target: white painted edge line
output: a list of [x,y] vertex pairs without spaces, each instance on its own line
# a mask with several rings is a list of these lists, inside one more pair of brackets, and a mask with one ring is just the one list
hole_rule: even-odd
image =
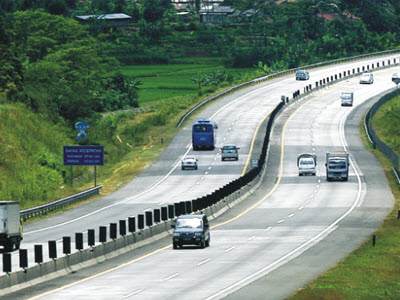
[[[209,296],[204,300],[208,300],[215,299],[223,295],[228,295],[230,291],[234,291],[258,278],[259,278],[270,272],[278,265],[285,260],[289,259],[297,254],[299,255],[306,250],[308,246],[315,242],[325,234],[331,231],[333,231],[335,226],[352,212],[358,205],[361,199],[362,191],[362,186],[360,176],[356,169],[353,168],[355,172],[358,179],[358,187],[357,196],[355,200],[351,206],[346,212],[327,227],[315,236],[296,248],[289,252],[284,255],[275,261],[250,275],[244,278],[213,295]],[[344,120],[348,117],[349,112],[342,117],[339,126],[340,138],[343,146],[346,151],[347,149],[347,144],[344,135]],[[351,161],[352,166],[355,162]]]

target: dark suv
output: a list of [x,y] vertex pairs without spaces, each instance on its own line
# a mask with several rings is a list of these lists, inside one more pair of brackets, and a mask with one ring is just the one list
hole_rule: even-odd
[[175,225],[171,225],[174,229],[173,234],[173,248],[176,249],[185,245],[199,245],[202,249],[210,245],[210,236],[209,223],[206,214],[194,214],[192,215],[183,215],[179,216],[177,220]]

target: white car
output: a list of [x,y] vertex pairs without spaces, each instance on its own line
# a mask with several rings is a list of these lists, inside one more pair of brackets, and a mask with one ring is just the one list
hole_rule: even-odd
[[181,164],[181,168],[182,170],[189,169],[193,169],[197,170],[198,168],[198,160],[194,157],[185,157],[184,159],[183,157]]
[[223,161],[226,159],[232,159],[237,160],[239,159],[239,155],[238,151],[240,148],[234,145],[230,144],[231,145],[224,145],[221,149],[220,147],[221,153],[221,160]]
[[359,83],[362,84],[372,84],[374,82],[374,78],[372,73],[364,73],[360,76],[360,80]]

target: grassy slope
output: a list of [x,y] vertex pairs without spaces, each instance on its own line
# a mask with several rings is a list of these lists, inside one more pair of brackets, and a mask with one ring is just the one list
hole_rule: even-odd
[[[372,148],[369,144],[362,126],[361,133],[364,144],[369,151],[373,152],[380,162],[389,181],[389,185],[396,200],[395,205],[393,210],[385,220],[383,224],[375,233],[377,239],[377,243],[375,247],[372,246],[371,241],[367,241],[358,249],[352,253],[345,259],[336,266],[329,270],[305,287],[289,298],[293,300],[314,299],[389,299],[400,299],[400,284],[398,279],[400,272],[400,252],[399,248],[400,234],[400,221],[397,217],[397,213],[400,207],[400,193],[398,184],[391,170],[392,167],[390,161],[380,152]],[[394,128],[393,122],[389,122],[385,115],[384,111],[391,108],[398,99],[389,102],[384,106],[380,110],[373,119],[373,125],[382,139],[391,140],[393,136],[388,136],[384,134],[390,132],[393,135],[400,134],[400,127]]]
[[[32,113],[21,105],[9,104],[4,104],[4,99],[0,98],[0,200],[19,200],[22,208],[39,205],[77,192],[93,186],[93,167],[74,167],[74,186],[70,187],[70,168],[62,166],[62,145],[76,145],[75,137],[76,131],[68,126],[54,125],[42,116]],[[191,76],[201,71],[223,68],[218,60],[203,59],[197,65],[185,60],[184,64],[131,67],[133,74],[151,75],[151,79],[156,81],[161,78],[161,89],[153,82],[153,89],[146,95],[147,90],[143,89],[144,97],[148,97],[148,102],[142,101],[141,106],[159,103],[167,98],[166,102],[168,106],[178,106],[176,115],[169,116],[166,124],[162,126],[152,126],[139,134],[132,134],[125,128],[140,123],[148,114],[121,114],[116,117],[110,116],[102,120],[96,124],[90,123],[90,128],[88,132],[89,144],[102,144],[105,148],[105,165],[97,168],[97,183],[103,185],[102,194],[110,193],[133,178],[154,161],[179,130],[175,126],[180,117],[193,105],[201,101],[195,89],[185,87],[193,84],[190,80]],[[176,76],[171,81],[171,73]],[[165,89],[164,84],[171,88]],[[178,82],[178,89],[174,88]],[[166,95],[165,90],[171,93]],[[204,98],[210,95],[203,95]]]

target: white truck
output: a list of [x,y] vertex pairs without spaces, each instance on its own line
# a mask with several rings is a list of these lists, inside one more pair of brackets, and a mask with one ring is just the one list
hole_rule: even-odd
[[306,175],[316,175],[316,173],[317,159],[315,154],[304,153],[297,156],[297,163],[299,174],[299,176]]
[[22,238],[22,228],[20,218],[20,209],[19,202],[11,201],[0,201],[0,246],[3,246],[3,252],[9,252],[15,249],[19,249]]
[[348,179],[349,168],[350,164],[349,159],[349,153],[346,151],[331,151],[326,153],[326,177],[328,181],[335,180],[342,180],[347,181]]
[[341,97],[341,106],[351,106],[353,105],[353,101],[354,93],[352,92],[342,92]]

